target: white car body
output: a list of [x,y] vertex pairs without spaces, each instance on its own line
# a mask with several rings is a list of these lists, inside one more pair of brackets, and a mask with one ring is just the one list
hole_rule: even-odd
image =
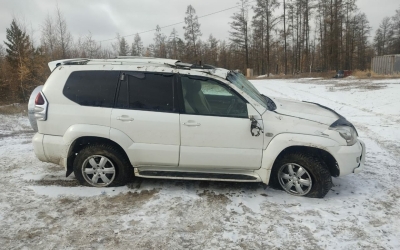
[[[351,147],[338,132],[329,127],[342,116],[316,104],[273,98],[276,105],[276,110],[268,110],[238,87],[227,80],[228,70],[222,69],[192,69],[173,66],[180,61],[165,59],[139,58],[123,58],[104,60],[88,60],[82,59],[58,61],[49,63],[52,72],[41,92],[45,99],[46,118],[37,120],[38,131],[33,138],[34,152],[41,161],[54,163],[63,166],[70,174],[73,162],[70,158],[74,156],[73,148],[80,137],[101,138],[121,147],[134,169],[136,176],[154,178],[200,179],[230,181],[249,181],[269,183],[272,169],[277,158],[284,150],[293,147],[311,148],[328,153],[330,161],[329,166],[332,176],[340,176],[359,172],[364,168],[365,146],[359,139]],[[250,132],[250,119],[175,113],[168,113],[112,108],[82,106],[63,96],[64,85],[71,73],[79,70],[92,71],[126,71],[167,73],[205,77],[224,83],[244,98],[247,102],[247,110],[249,117],[256,120],[261,129],[261,136],[253,136]],[[224,178],[202,175],[198,177],[179,175],[146,175],[158,171],[181,173],[227,174]],[[236,178],[235,175],[247,176],[250,178]],[[43,108],[36,107],[36,112],[42,112]]]

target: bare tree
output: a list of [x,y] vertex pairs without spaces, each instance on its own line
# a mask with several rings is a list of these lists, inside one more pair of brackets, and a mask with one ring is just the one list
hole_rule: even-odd
[[84,47],[84,51],[86,52],[86,57],[91,58],[96,58],[100,57],[101,45],[92,38],[92,35],[90,31],[85,37],[85,39],[83,43]]
[[57,5],[56,12],[56,26],[57,42],[59,47],[61,51],[61,57],[64,58],[68,58],[68,54],[72,41],[72,37],[70,33],[67,28],[67,24],[65,19],[61,11]]
[[41,42],[43,47],[48,55],[49,55],[50,60],[52,60],[56,59],[57,41],[57,31],[53,18],[48,14],[43,23],[42,28]]
[[389,49],[391,44],[390,44],[392,40],[393,34],[391,19],[389,17],[385,17],[380,24],[378,29],[376,30],[376,34],[374,38],[374,45],[378,55],[383,55],[388,54]]
[[272,37],[272,31],[278,20],[278,17],[273,16],[273,11],[278,8],[280,4],[277,0],[258,0],[254,9],[255,14],[254,18],[263,20],[256,23],[262,26],[265,31],[265,45],[266,51],[266,72],[269,77],[270,71],[270,54],[271,48],[270,48]]
[[249,68],[249,46],[248,42],[249,38],[248,15],[248,0],[240,0],[239,4],[240,8],[238,12],[234,13],[232,17],[233,21],[230,24],[232,31],[230,31],[230,38],[231,42],[236,44],[240,49],[239,53],[243,53],[245,60],[245,68]]
[[392,22],[393,22],[392,26],[393,34],[393,45],[392,52],[396,54],[400,54],[400,8],[396,10],[396,14],[392,17]]

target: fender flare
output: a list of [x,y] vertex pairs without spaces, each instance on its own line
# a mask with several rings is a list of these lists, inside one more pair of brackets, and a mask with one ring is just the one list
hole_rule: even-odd
[[107,126],[94,125],[80,124],[76,124],[71,126],[70,126],[64,134],[63,138],[65,149],[62,153],[62,158],[68,158],[75,143],[77,139],[84,137],[94,137],[108,139],[114,142],[120,146],[124,150],[134,143],[126,134],[118,130],[111,128]]
[[304,146],[304,147],[321,149],[329,153],[328,147],[332,147],[339,146],[339,143],[329,138],[321,136],[303,134],[283,133],[274,137],[267,146],[263,153],[262,163],[261,170],[260,168],[259,173],[264,183],[268,184],[272,168],[278,156],[286,149],[293,146]]

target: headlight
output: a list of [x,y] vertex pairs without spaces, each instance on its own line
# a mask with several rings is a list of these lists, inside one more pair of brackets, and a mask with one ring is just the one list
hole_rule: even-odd
[[357,133],[353,127],[347,126],[337,126],[339,127],[329,128],[336,131],[340,134],[340,136],[346,140],[348,146],[350,146],[354,145],[357,141]]

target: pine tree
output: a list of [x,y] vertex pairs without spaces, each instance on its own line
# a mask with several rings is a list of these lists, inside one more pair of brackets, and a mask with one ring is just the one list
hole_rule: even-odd
[[132,50],[131,55],[134,56],[142,56],[144,52],[143,43],[141,39],[141,38],[138,33],[137,33],[134,38],[134,41],[132,45]]
[[23,100],[26,101],[25,88],[24,86],[29,76],[29,60],[33,53],[32,48],[29,37],[18,25],[15,19],[13,19],[10,28],[6,28],[6,35],[7,41],[4,42],[7,47],[6,50],[7,53],[6,58],[10,66],[17,72],[18,76],[19,85]]
[[128,43],[127,43],[125,38],[123,37],[121,38],[119,38],[119,46],[118,55],[121,56],[128,56],[128,54],[130,50]]
[[199,24],[195,9],[190,5],[189,5],[186,12],[186,16],[184,20],[186,25],[182,28],[185,30],[184,35],[184,37],[187,43],[188,48],[190,48],[189,51],[191,51],[194,56],[194,60],[197,60],[197,49],[196,44],[197,40],[202,34],[200,30],[200,24]]
[[154,39],[155,44],[154,45],[154,52],[155,57],[164,58],[166,58],[166,37],[162,32],[161,34],[161,29],[159,25],[157,25]]
[[178,47],[179,43],[182,43],[181,39],[178,36],[178,34],[175,28],[174,27],[169,37],[168,43],[169,53],[169,57],[174,58],[172,59],[177,59],[179,58],[179,54]]

